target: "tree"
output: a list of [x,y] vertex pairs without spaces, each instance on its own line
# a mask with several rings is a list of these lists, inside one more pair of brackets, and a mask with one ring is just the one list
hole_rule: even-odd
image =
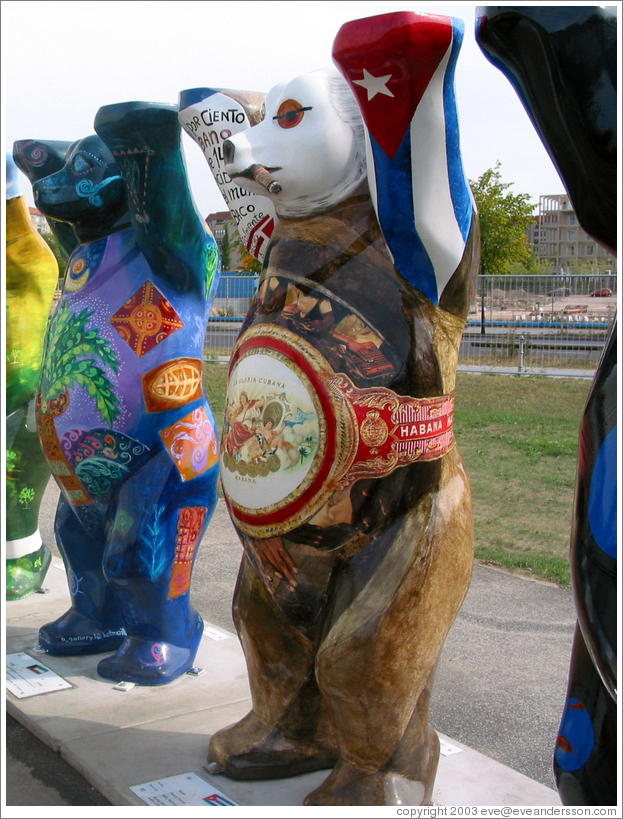
[[247,250],[241,238],[237,229],[232,242],[233,247],[237,250],[240,257],[240,263],[243,269],[239,271],[239,275],[260,275],[262,268],[262,262],[257,259],[251,254]]
[[469,181],[477,204],[480,217],[481,239],[481,251],[480,274],[501,275],[510,273],[512,262],[527,263],[532,255],[526,232],[533,220],[533,207],[529,202],[529,194],[514,194],[509,191],[513,184],[502,181],[500,170],[499,160],[493,168],[487,170],[475,181]]
[[50,349],[54,349],[56,355],[45,359],[42,367],[40,386],[43,412],[48,412],[55,403],[58,416],[65,411],[69,397],[69,388],[75,384],[86,388],[89,396],[95,399],[97,408],[107,426],[111,428],[121,412],[120,403],[113,384],[108,378],[104,369],[95,362],[99,358],[103,366],[118,374],[120,363],[118,356],[108,340],[101,336],[98,328],[88,326],[95,311],[83,310],[78,314],[70,313],[66,302],[62,302],[60,308],[52,317],[49,329],[48,344]]
[[543,263],[535,253],[531,251],[530,256],[524,261],[511,261],[508,265],[508,273],[511,275],[522,276],[529,275],[546,274],[550,272],[547,268],[546,270]]

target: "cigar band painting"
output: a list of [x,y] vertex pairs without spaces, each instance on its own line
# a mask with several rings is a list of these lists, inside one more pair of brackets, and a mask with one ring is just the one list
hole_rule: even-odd
[[230,367],[228,400],[221,446],[221,477],[235,525],[251,537],[269,537],[284,534],[307,521],[319,523],[323,508],[337,491],[348,491],[357,480],[384,477],[400,467],[419,461],[441,459],[454,445],[453,422],[454,394],[422,399],[402,396],[384,387],[357,388],[346,374],[335,372],[322,354],[304,339],[282,326],[263,324],[243,332],[234,350]]

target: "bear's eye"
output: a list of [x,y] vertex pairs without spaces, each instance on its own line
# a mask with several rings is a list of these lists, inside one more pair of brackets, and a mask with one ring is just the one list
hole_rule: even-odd
[[296,100],[289,99],[281,103],[277,115],[272,118],[278,122],[279,126],[286,129],[296,127],[302,120],[305,112],[313,109],[310,107],[303,107]]
[[81,154],[78,154],[74,157],[72,165],[74,172],[80,174],[89,171],[92,167],[91,163]]

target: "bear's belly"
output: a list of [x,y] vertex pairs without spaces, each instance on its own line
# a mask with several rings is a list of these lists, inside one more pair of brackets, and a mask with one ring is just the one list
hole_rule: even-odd
[[123,232],[77,248],[68,265],[63,298],[53,318],[48,332],[40,386],[42,410],[55,416],[59,434],[73,426],[109,428],[132,435],[146,414],[178,408],[201,398],[202,347],[206,323],[205,304],[196,297],[172,295],[150,268],[130,232]]
[[454,395],[418,399],[399,395],[385,387],[357,387],[345,372],[336,372],[315,345],[279,324],[256,324],[240,336],[232,357],[221,451],[221,471],[223,487],[235,523],[248,535],[259,538],[284,535],[308,522],[321,527],[344,523],[353,525],[350,490],[359,479],[382,479],[403,466],[439,459],[455,446],[452,426]]
[[[38,421],[41,443],[51,469],[71,503],[107,502],[121,482],[164,447],[184,481],[192,479],[215,463],[217,455],[213,416],[202,390],[202,347],[205,329],[205,303],[187,297],[168,300],[166,288],[152,272],[143,256],[122,236],[109,237],[84,281],[70,283],[49,326],[38,399]],[[68,269],[82,270],[81,248],[69,263]]]

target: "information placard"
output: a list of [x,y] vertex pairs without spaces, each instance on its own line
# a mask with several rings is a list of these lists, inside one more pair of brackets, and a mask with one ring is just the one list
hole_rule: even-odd
[[23,652],[6,655],[6,689],[12,694],[19,699],[42,694],[72,688],[72,685],[45,665],[28,654]]
[[193,806],[236,806],[237,804],[210,783],[193,773],[187,773],[168,777],[132,787],[129,789],[147,804],[159,806],[180,805]]

